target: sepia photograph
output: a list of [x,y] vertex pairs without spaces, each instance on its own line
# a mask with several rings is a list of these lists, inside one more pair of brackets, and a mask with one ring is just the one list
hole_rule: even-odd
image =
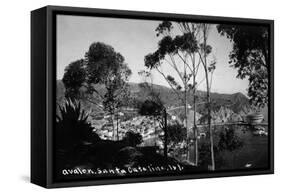
[[269,26],[260,24],[208,22],[190,20],[161,20],[87,16],[56,14],[56,97],[55,108],[56,116],[54,130],[54,144],[53,148],[54,178],[57,181],[88,180],[129,177],[146,177],[192,175],[204,173],[244,171],[268,169],[270,165],[270,139],[271,131],[269,123],[270,100],[269,96],[270,80],[270,37]]

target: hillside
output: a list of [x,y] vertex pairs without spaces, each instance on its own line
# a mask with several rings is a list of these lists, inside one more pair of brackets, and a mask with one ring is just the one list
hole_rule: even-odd
[[[249,108],[249,103],[247,97],[241,93],[227,94],[211,93],[212,105],[214,110],[219,110],[222,106],[230,109],[234,112],[237,113],[243,112]],[[167,107],[176,107],[182,105],[178,99],[177,95],[169,88],[164,86],[153,84],[153,88],[155,92],[160,94],[161,99],[166,106]],[[143,101],[148,98],[149,93],[143,89],[136,83],[129,83],[129,86],[132,98],[138,101]],[[59,101],[64,98],[64,93],[65,89],[63,84],[61,80],[57,80],[57,100]],[[199,103],[205,102],[206,92],[202,91],[197,91],[198,100],[196,101]],[[206,109],[203,104],[200,105],[198,105],[198,112],[201,113]],[[192,94],[188,94],[188,98],[191,106],[192,105],[193,99]],[[98,90],[100,90],[103,94],[105,89],[104,86],[98,86]]]

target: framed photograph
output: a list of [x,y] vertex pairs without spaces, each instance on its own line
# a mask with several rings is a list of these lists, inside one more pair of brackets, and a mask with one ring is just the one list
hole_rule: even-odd
[[31,182],[47,188],[75,186],[173,180],[248,175],[273,174],[274,106],[273,88],[274,48],[274,21],[268,20],[158,13],[50,6],[31,11],[31,176]]

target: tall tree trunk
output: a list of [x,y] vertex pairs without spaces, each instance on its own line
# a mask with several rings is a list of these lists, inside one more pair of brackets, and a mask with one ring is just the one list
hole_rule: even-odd
[[[198,137],[197,139],[198,135],[198,134],[196,122],[196,90],[195,86],[196,82],[195,72],[194,72],[193,79],[193,101],[194,121],[193,120],[194,124],[193,128],[194,138],[194,143],[195,143],[194,147],[194,151],[195,165],[196,167],[198,164]],[[195,65],[193,62],[193,70],[195,71]]]
[[155,116],[153,116],[154,122],[154,146],[155,148],[157,144],[156,143],[156,120]]
[[207,41],[207,26],[205,23],[203,31],[204,39],[204,67],[206,79],[207,98],[207,106],[208,112],[207,116],[208,128],[210,136],[210,143],[211,161],[211,170],[215,170],[215,166],[214,151],[213,134],[213,132],[211,126],[211,106],[210,89],[209,78],[208,74],[207,57],[206,49]]
[[119,139],[119,130],[118,132],[119,128],[119,124],[118,126],[119,122],[118,124],[119,120],[118,121],[119,117],[118,116],[119,112],[118,110],[117,117],[117,126],[116,130],[117,142]]
[[164,143],[165,141],[164,146],[164,156],[167,162],[167,149],[168,151],[167,146],[168,141],[167,138],[168,140],[167,127],[167,113],[165,109],[164,112]]
[[112,136],[113,140],[116,140],[116,137],[114,123],[114,114],[111,115],[112,123]]
[[[187,87],[185,84],[185,93],[184,91],[185,97],[185,105],[184,103],[185,109],[185,122],[187,134],[187,140],[189,137],[188,122],[188,107],[187,92]],[[187,146],[187,156],[190,156],[189,155],[189,146]],[[190,159],[189,157],[188,157],[187,157],[188,163]]]
[[209,139],[210,137],[210,143],[211,159],[211,170],[215,170],[215,166],[214,151],[213,135],[213,131],[211,125],[211,105],[210,90],[208,78],[208,71],[206,70],[205,69],[206,75],[207,80],[206,78],[207,92],[207,99],[208,113],[207,118],[208,124],[208,128],[210,136]]

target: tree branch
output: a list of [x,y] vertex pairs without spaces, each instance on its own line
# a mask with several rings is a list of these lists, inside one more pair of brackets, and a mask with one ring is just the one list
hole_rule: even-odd
[[190,66],[189,66],[187,62],[186,64],[186,62],[181,55],[177,52],[177,54],[183,62],[189,69],[192,73],[192,70]]
[[183,83],[184,85],[185,83],[184,78],[182,76],[179,70],[176,65],[174,58],[170,55],[169,56],[173,64],[172,67],[175,69]]
[[172,85],[166,77],[164,73],[162,72],[156,67],[156,69],[164,78],[168,83],[174,92],[183,103],[184,101],[179,94],[179,93]]

